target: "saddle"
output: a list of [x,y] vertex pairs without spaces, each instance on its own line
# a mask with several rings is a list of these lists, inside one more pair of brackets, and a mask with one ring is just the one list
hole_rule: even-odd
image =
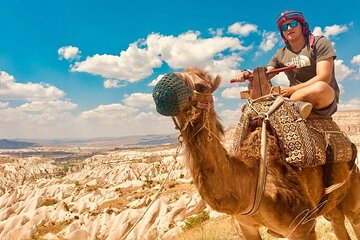
[[[266,117],[270,127],[278,138],[281,150],[285,153],[287,162],[295,167],[304,168],[325,165],[327,157],[327,150],[330,146],[332,150],[333,163],[344,162],[348,162],[353,160],[353,147],[351,142],[347,135],[341,130],[331,116],[322,116],[312,112],[306,120],[301,118],[299,113],[294,106],[294,102],[285,99],[277,93],[270,87],[264,87],[264,77],[255,77],[261,74],[254,74],[254,89],[250,97],[256,94],[257,99],[249,98],[247,103],[242,107],[242,114],[236,129],[232,149],[232,151],[239,151],[248,133],[251,132],[254,125],[258,120],[262,121]],[[267,115],[270,109],[274,108],[274,104],[277,98],[282,98],[281,104],[277,104],[276,109],[271,111],[271,115]],[[257,84],[263,87],[260,89],[256,89]],[[264,97],[261,95],[267,93]],[[268,84],[270,83],[265,79]]]

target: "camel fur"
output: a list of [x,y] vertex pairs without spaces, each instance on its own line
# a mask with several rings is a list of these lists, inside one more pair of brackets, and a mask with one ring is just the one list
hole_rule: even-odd
[[[176,118],[180,125],[185,148],[185,153],[194,182],[201,196],[214,210],[234,216],[239,234],[246,239],[253,240],[261,239],[259,232],[259,226],[265,226],[270,233],[293,240],[298,239],[317,240],[314,228],[318,216],[323,215],[330,221],[338,239],[350,239],[344,224],[345,216],[350,222],[359,240],[360,238],[360,177],[359,170],[354,163],[339,163],[335,164],[332,178],[334,184],[349,179],[343,186],[329,194],[327,202],[320,202],[324,195],[323,166],[302,169],[293,167],[286,163],[284,154],[280,152],[278,139],[271,132],[267,131],[267,160],[268,166],[265,190],[258,211],[251,215],[243,215],[252,208],[256,186],[256,180],[259,173],[261,129],[258,128],[248,134],[239,152],[229,153],[222,144],[224,130],[218,119],[213,107],[200,109],[196,107],[197,98],[195,93]],[[198,93],[207,95],[212,94],[218,87],[221,81],[218,75],[214,80],[205,72],[197,68],[191,68],[182,73],[176,73],[181,80],[185,82],[193,81],[188,86],[193,86]],[[321,211],[316,211],[321,207]]]

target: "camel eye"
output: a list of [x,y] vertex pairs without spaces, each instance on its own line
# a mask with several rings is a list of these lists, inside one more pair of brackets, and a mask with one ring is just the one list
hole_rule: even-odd
[[206,91],[206,86],[202,84],[197,84],[196,83],[195,88],[196,91],[201,93]]

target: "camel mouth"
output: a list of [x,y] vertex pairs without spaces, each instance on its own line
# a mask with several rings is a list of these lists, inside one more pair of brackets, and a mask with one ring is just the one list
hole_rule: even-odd
[[162,115],[167,116],[177,116],[184,107],[189,100],[189,99],[193,94],[193,90],[185,83],[174,73],[169,73],[160,79],[160,80],[155,86],[153,90],[153,99],[155,103],[156,107],[156,111]]

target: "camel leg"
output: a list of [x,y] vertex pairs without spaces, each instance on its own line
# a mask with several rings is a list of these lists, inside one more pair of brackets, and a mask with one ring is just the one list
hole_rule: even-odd
[[235,219],[235,223],[236,229],[241,238],[248,240],[260,240],[262,239],[259,233],[259,228],[255,226],[250,226],[242,224],[240,224],[238,220]]
[[324,215],[325,218],[329,221],[330,221],[333,229],[337,238],[337,239],[346,240],[351,240],[350,236],[349,235],[345,226],[345,217],[342,211],[337,207],[332,210]]
[[360,238],[360,172],[358,168],[354,169],[350,179],[351,183],[351,185],[346,195],[342,201],[341,203],[341,207],[345,215],[351,224],[356,235],[359,240]]
[[358,239],[360,239],[360,211],[355,212],[353,211],[351,212],[350,212],[346,215],[352,226],[354,231],[357,238]]

